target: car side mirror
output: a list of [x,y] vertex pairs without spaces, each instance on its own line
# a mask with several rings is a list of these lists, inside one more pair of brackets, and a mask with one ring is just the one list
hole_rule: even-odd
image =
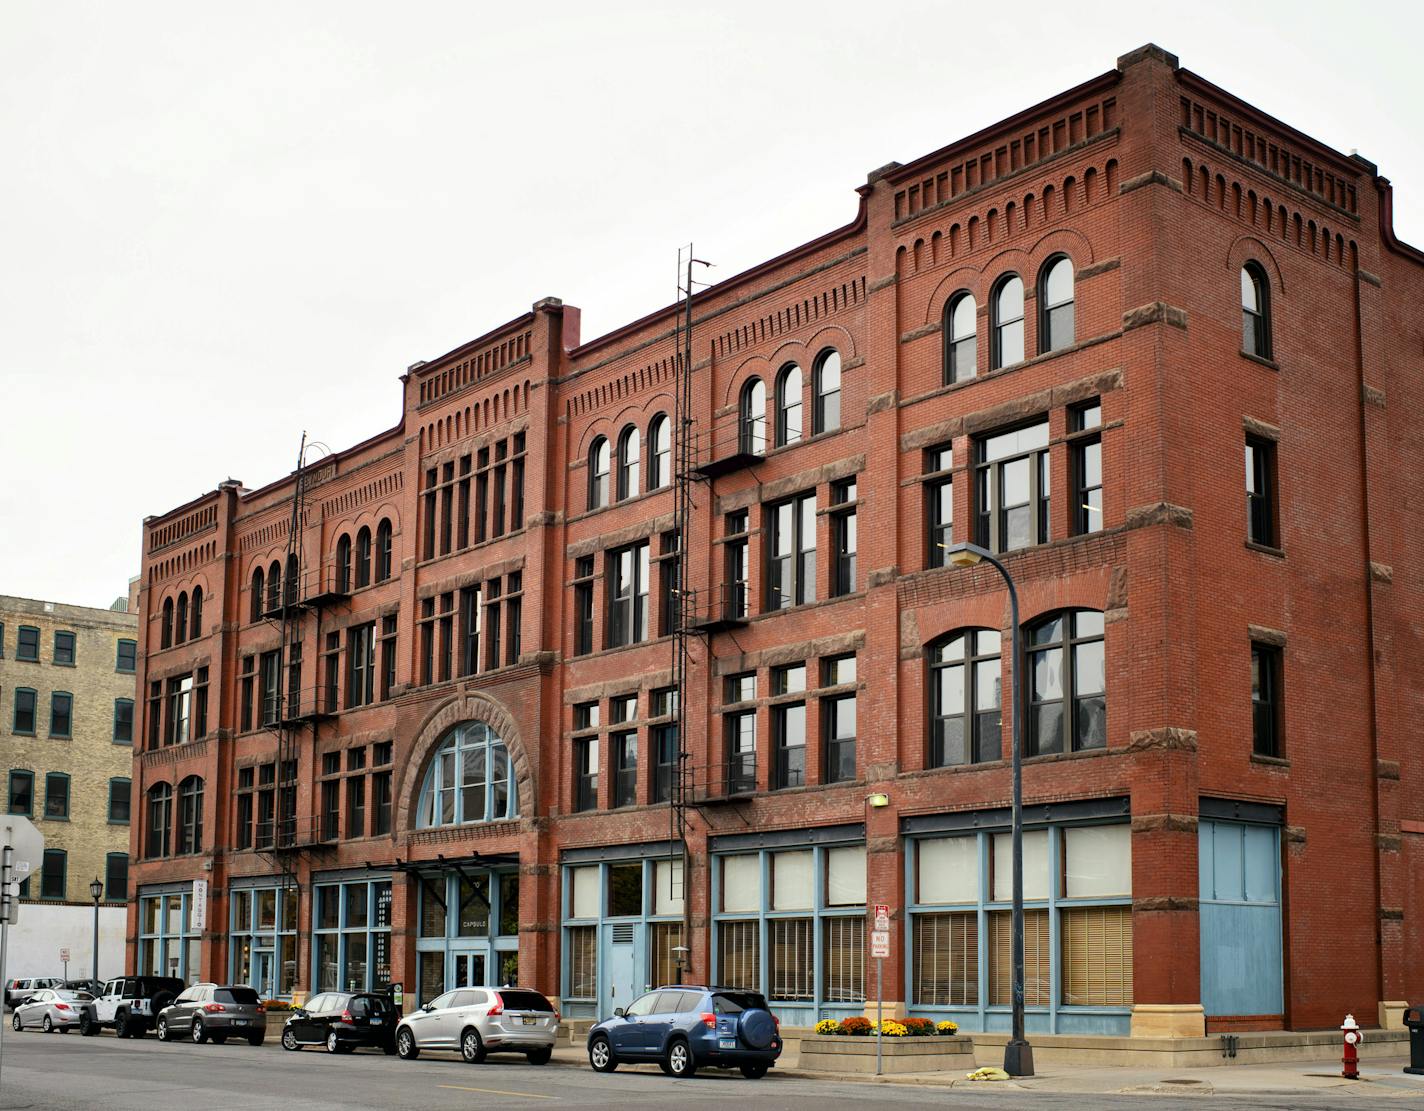
[[431,1002],[422,1006],[421,1010],[424,1012],[431,1012],[435,1009],[433,1004],[435,1003]]
[[308,1013],[305,1008],[293,1008],[292,1017],[301,1018],[307,1017]]
[[614,1013],[614,1017],[626,1017],[626,1013],[624,1007],[616,1007]]

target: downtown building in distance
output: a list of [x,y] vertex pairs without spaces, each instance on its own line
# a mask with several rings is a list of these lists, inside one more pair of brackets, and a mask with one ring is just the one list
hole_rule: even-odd
[[[1424,475],[1420,322],[1424,256],[1392,235],[1389,184],[1365,158],[1341,155],[1147,47],[1092,80],[936,152],[870,173],[851,223],[693,297],[690,335],[678,305],[586,341],[575,308],[554,300],[404,374],[397,424],[258,489],[234,481],[144,523],[130,949],[135,968],[254,985],[270,996],[403,983],[410,1005],[462,984],[520,982],[547,992],[567,1016],[606,1016],[648,985],[677,979],[761,988],[787,1024],[862,1012],[875,987],[866,945],[872,907],[892,908],[884,996],[893,1009],[1000,1031],[1009,1023],[1009,740],[1015,713],[1024,732],[1027,1006],[1030,1032],[1143,1034],[1337,1026],[1345,1013],[1397,1022],[1388,1004],[1424,993],[1424,758],[1407,729],[1424,715],[1419,481]],[[1023,698],[1013,706],[1008,595],[991,566],[952,567],[945,552],[965,540],[1000,553],[1021,595]]]

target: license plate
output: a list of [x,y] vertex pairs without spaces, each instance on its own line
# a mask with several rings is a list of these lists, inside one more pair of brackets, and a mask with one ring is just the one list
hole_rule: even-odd
[[248,1019],[235,1019],[235,1025],[242,1026],[248,1024]]
[[373,1017],[368,1020],[371,1025],[378,1025],[382,1023],[382,1018],[378,1017]]
[[725,1050],[731,1050],[736,1048],[736,1038],[719,1038],[719,1048]]
[[535,1016],[526,1015],[521,1017],[521,1021],[523,1025],[535,1025],[538,1021]]

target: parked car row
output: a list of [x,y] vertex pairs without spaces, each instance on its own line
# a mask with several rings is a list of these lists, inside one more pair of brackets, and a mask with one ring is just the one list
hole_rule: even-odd
[[78,1026],[83,1007],[93,999],[90,994],[61,988],[44,988],[27,993],[27,997],[14,1008],[11,1021],[13,1029],[20,1031],[27,1028],[38,1028],[48,1033],[57,1030],[63,1034]]
[[4,1008],[10,1010],[27,1001],[32,995],[41,990],[63,987],[61,979],[50,977],[33,977],[29,978],[12,978],[5,983],[4,992]]

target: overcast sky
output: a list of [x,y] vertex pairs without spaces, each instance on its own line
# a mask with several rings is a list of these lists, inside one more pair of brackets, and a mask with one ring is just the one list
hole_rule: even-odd
[[1403,239],[1424,245],[1424,84],[1418,54],[1424,23],[1420,4],[1194,3],[1189,20],[1137,14],[1167,5],[813,2],[585,3],[78,3],[2,0],[0,25],[0,593],[107,606],[139,569],[141,522],[234,477],[255,488],[292,470],[301,430],[339,450],[399,420],[399,376],[410,362],[431,358],[555,295],[581,307],[586,340],[671,301],[677,246],[691,240],[724,278],[851,220],[866,172],[892,160],[905,162],[1113,67],[1116,56],[1151,40],[1178,54],[1183,65],[1346,153],[1356,147],[1396,183],[1396,226]]

